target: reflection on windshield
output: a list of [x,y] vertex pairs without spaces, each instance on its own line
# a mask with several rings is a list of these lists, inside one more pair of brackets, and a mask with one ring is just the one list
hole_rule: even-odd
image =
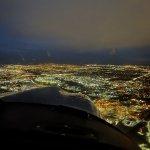
[[14,94],[10,94],[6,96],[1,98],[4,102],[16,102],[40,104],[49,105],[60,106],[60,105],[69,107],[81,110],[90,114],[92,114],[98,117],[100,117],[99,112],[96,108],[93,102],[86,96],[80,93],[70,93],[63,90],[57,87],[53,86],[49,87],[41,88],[38,88],[27,91],[22,92]]
[[[114,65],[96,65],[92,64],[86,65],[46,64],[40,64],[38,65],[0,65],[0,72],[1,73],[0,80],[0,95],[2,98],[8,95],[37,88],[55,86],[61,89],[58,94],[65,96],[74,97],[74,101],[79,99],[86,99],[92,101],[101,115],[106,121],[121,129],[123,131],[135,139],[142,148],[150,147],[150,80],[150,66]],[[35,100],[37,99],[35,94],[34,96]]]

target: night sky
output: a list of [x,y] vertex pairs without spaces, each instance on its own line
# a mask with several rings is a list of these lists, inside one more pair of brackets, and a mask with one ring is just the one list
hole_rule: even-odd
[[21,63],[19,64],[38,63],[59,63],[88,64],[92,63],[101,64],[123,64],[146,65],[150,65],[150,0],[0,0],[0,64],[14,64]]

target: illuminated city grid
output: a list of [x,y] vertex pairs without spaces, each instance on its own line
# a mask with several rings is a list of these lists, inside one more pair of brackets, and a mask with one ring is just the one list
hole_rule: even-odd
[[78,65],[56,64],[40,64],[36,65],[0,65],[0,96],[4,96],[10,93],[14,93],[41,87],[50,86],[59,86],[64,90],[68,92],[77,94],[81,93],[87,96],[92,100],[96,107],[99,111],[104,120],[116,126],[130,135],[136,137],[139,144],[142,149],[148,149],[150,146],[150,66],[114,65],[98,65],[94,64],[84,65]]

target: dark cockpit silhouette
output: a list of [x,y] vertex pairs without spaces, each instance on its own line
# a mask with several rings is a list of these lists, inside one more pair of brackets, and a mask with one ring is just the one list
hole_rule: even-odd
[[140,150],[139,146],[123,132],[119,130],[115,127],[99,117],[99,114],[91,101],[87,99],[82,95],[71,95],[62,92],[60,88],[56,87],[47,87],[45,88],[40,88],[27,91],[12,95],[1,97],[0,106],[0,126],[1,142],[0,146],[2,150],[4,145],[6,149],[7,147],[16,148],[49,148],[54,149],[58,148],[65,149],[85,149],[89,150],[98,149],[104,149],[127,150]]

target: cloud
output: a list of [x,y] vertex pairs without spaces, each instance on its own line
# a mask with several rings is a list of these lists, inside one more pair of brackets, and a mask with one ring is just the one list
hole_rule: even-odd
[[[150,46],[150,16],[149,18],[150,10],[150,0],[100,0],[102,1],[96,0],[95,1],[89,0],[36,0],[32,0],[28,1],[24,0],[2,0],[0,3],[0,23],[6,24],[11,27],[12,32],[5,32],[12,37],[14,33],[20,38],[35,38],[43,40],[55,40],[59,41],[59,44],[65,47],[71,48],[86,49],[116,48],[137,47]],[[112,50],[112,55],[116,51]]]

